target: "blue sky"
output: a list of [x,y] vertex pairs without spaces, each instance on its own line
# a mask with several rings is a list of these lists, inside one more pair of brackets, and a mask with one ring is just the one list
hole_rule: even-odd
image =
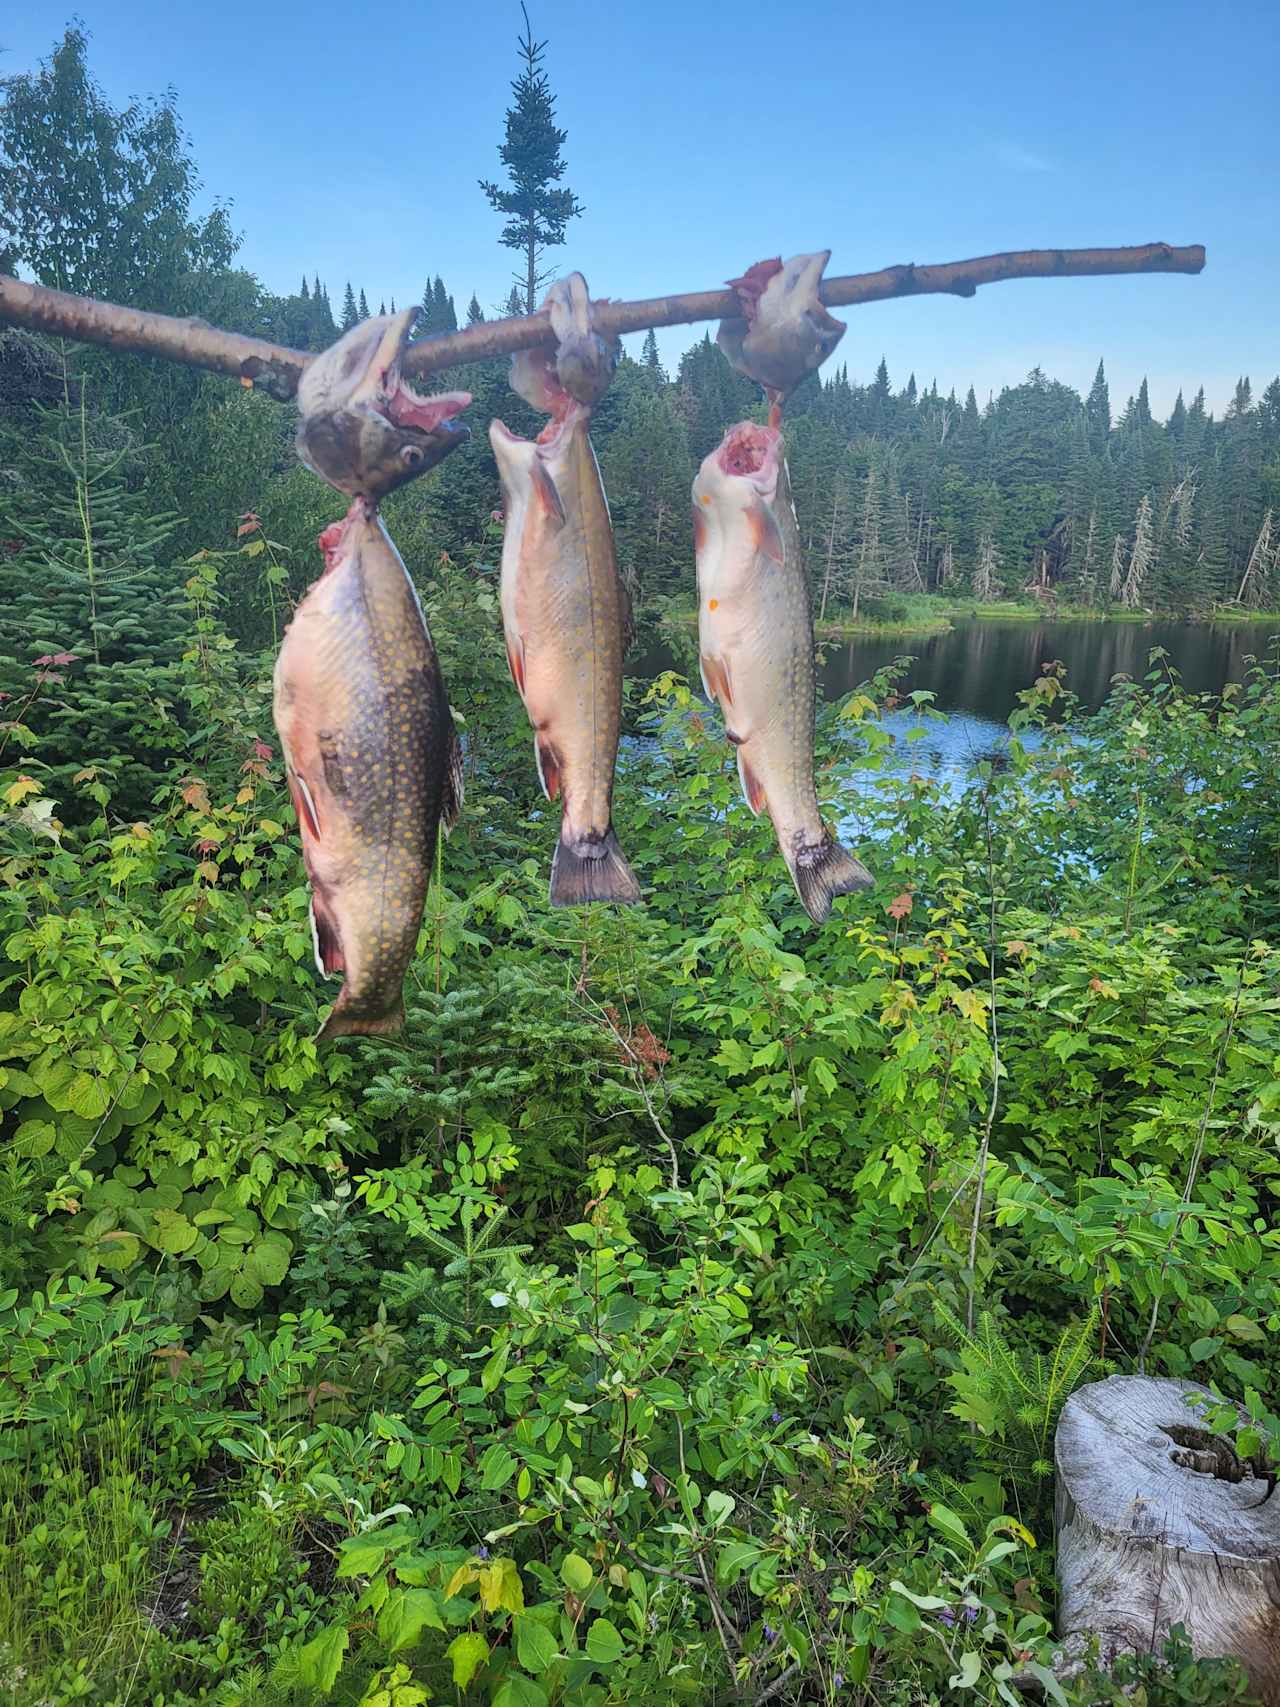
[[[882,8],[737,0],[733,5],[532,0],[564,126],[570,183],[587,207],[559,256],[583,270],[596,294],[624,297],[713,286],[761,256],[830,246],[833,274],[1024,247],[1203,241],[1210,261],[1201,277],[1012,282],[980,291],[974,299],[924,298],[853,309],[837,358],[864,379],[884,353],[894,383],[976,384],[981,399],[1036,366],[1084,389],[1104,355],[1117,407],[1145,373],[1158,411],[1201,383],[1219,410],[1243,371],[1260,387],[1280,369],[1280,130],[1275,121],[1280,9],[1273,0],[1247,4],[1082,0],[1066,7],[988,0]],[[318,270],[337,305],[347,277],[372,298],[416,299],[425,273],[441,272],[461,311],[474,288],[487,312],[507,296],[511,260],[475,180],[495,175],[520,17],[514,2],[446,6],[415,0],[365,9],[354,0],[67,0],[89,27],[91,66],[113,102],[173,85],[208,194],[231,198],[245,263],[277,291]],[[65,19],[55,0],[11,0],[0,23],[1,71],[25,71],[47,54]],[[683,327],[659,335],[670,362],[694,334]]]

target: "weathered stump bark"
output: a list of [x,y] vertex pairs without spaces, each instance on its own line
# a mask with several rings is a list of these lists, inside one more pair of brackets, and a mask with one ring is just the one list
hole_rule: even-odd
[[1200,1426],[1200,1411],[1184,1402],[1187,1395],[1211,1397],[1203,1386],[1158,1378],[1115,1376],[1079,1389],[1064,1406],[1055,1445],[1057,1566],[1060,1589],[1059,1631],[1067,1664],[1096,1636],[1105,1664],[1120,1651],[1160,1651],[1174,1623],[1184,1624],[1196,1655],[1239,1658],[1265,1707],[1280,1707],[1280,1493],[1266,1499],[1269,1483],[1254,1476]]

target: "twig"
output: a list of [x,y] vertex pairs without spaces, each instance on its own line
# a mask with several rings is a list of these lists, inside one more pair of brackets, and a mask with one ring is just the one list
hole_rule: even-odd
[[[288,400],[311,354],[210,326],[202,320],[177,318],[84,298],[0,275],[0,321],[123,351],[147,354],[220,372]],[[1198,274],[1206,263],[1203,245],[1180,247],[1156,243],[1133,247],[1015,251],[942,264],[893,266],[876,272],[831,278],[819,292],[827,306],[856,306],[899,297],[932,294],[973,295],[979,286],[1015,279],[1158,273]],[[487,322],[415,343],[406,354],[403,370],[412,377],[468,361],[506,355],[552,341],[548,312],[541,310],[532,315]],[[628,302],[599,301],[596,306],[596,326],[604,336],[738,315],[740,309],[733,291],[720,289]]]
[[781,1693],[801,1669],[799,1662],[793,1662],[774,1680],[754,1698],[754,1707],[759,1707]]

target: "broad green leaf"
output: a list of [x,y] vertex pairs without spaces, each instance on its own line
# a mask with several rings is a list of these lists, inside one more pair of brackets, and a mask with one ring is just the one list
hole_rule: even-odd
[[563,1560],[560,1567],[560,1577],[566,1586],[580,1596],[584,1595],[590,1588],[594,1579],[594,1573],[589,1563],[579,1553],[571,1552]]
[[555,1662],[558,1652],[556,1641],[547,1626],[528,1614],[514,1617],[513,1624],[517,1660],[524,1669],[532,1673],[542,1672]]
[[460,1634],[449,1644],[446,1653],[451,1662],[453,1683],[460,1689],[467,1688],[475,1674],[488,1658],[488,1644],[484,1637],[474,1632],[467,1631]]
[[548,1695],[541,1685],[517,1672],[509,1672],[493,1699],[492,1707],[547,1707]]
[[585,1646],[588,1657],[595,1663],[604,1665],[613,1664],[621,1657],[624,1651],[623,1639],[616,1626],[607,1618],[595,1617],[588,1631]]
[[713,1490],[705,1496],[704,1507],[713,1529],[721,1528],[734,1511],[736,1503],[732,1496],[720,1490]]
[[378,1636],[390,1652],[394,1653],[417,1642],[424,1629],[444,1631],[446,1627],[433,1591],[425,1587],[397,1588],[390,1593],[379,1615],[377,1623]]
[[930,1506],[928,1513],[928,1521],[949,1538],[966,1547],[971,1545],[970,1538],[964,1524],[957,1515],[948,1508],[937,1501]]
[[502,1608],[516,1615],[524,1610],[524,1594],[518,1568],[514,1560],[504,1556],[479,1569],[479,1577],[481,1600],[486,1610],[492,1612]]
[[302,1682],[327,1693],[332,1689],[343,1664],[343,1660],[349,1645],[349,1633],[345,1623],[339,1623],[328,1627],[299,1650],[297,1656],[299,1676]]
[[980,1652],[970,1650],[961,1655],[959,1671],[952,1675],[949,1680],[950,1687],[960,1689],[974,1688],[981,1675],[982,1664]]

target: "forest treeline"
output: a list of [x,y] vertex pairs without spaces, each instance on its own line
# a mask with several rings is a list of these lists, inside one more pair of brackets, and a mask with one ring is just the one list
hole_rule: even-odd
[[[789,459],[818,611],[892,614],[892,600],[923,593],[983,600],[1031,595],[1093,607],[1203,614],[1222,604],[1272,610],[1280,601],[1280,377],[1256,394],[1244,376],[1221,420],[1207,409],[1202,388],[1156,421],[1144,381],[1136,395],[1113,405],[1102,360],[1087,398],[1037,369],[981,406],[972,385],[963,399],[913,375],[896,388],[883,360],[865,382],[843,362],[807,382],[789,406]],[[296,292],[281,296],[236,263],[239,246],[227,206],[196,214],[199,180],[171,97],[115,111],[91,81],[84,36],[73,27],[40,74],[8,80],[0,121],[0,256],[45,284],[210,322],[315,351],[372,309],[395,308],[395,298],[354,276],[334,285],[307,269]],[[0,336],[0,404],[9,435],[29,439],[32,400],[88,424],[54,429],[117,451],[116,475],[151,515],[171,518],[166,549],[175,558],[228,544],[251,509],[280,548],[288,592],[310,579],[313,532],[331,513],[291,453],[292,408],[231,390],[225,380],[144,360],[60,347],[13,330]],[[707,330],[667,373],[651,333],[638,360],[624,359],[593,427],[616,525],[620,560],[643,609],[692,596],[692,555],[687,513],[692,474],[730,422],[760,409],[756,390],[730,368]],[[451,556],[490,546],[498,480],[483,429],[495,414],[522,432],[536,420],[509,389],[504,361],[450,369],[438,383],[472,390],[474,443],[400,503],[407,545]],[[65,473],[6,454],[15,509],[38,512]],[[460,319],[442,268],[425,265],[419,337],[455,329]],[[245,639],[269,639],[273,600],[260,587],[236,591],[236,626]],[[11,557],[32,544],[11,515],[4,532]],[[72,168],[91,140],[103,169],[89,176]],[[486,315],[473,290],[463,319],[470,324]],[[521,311],[517,288],[497,312]]]

